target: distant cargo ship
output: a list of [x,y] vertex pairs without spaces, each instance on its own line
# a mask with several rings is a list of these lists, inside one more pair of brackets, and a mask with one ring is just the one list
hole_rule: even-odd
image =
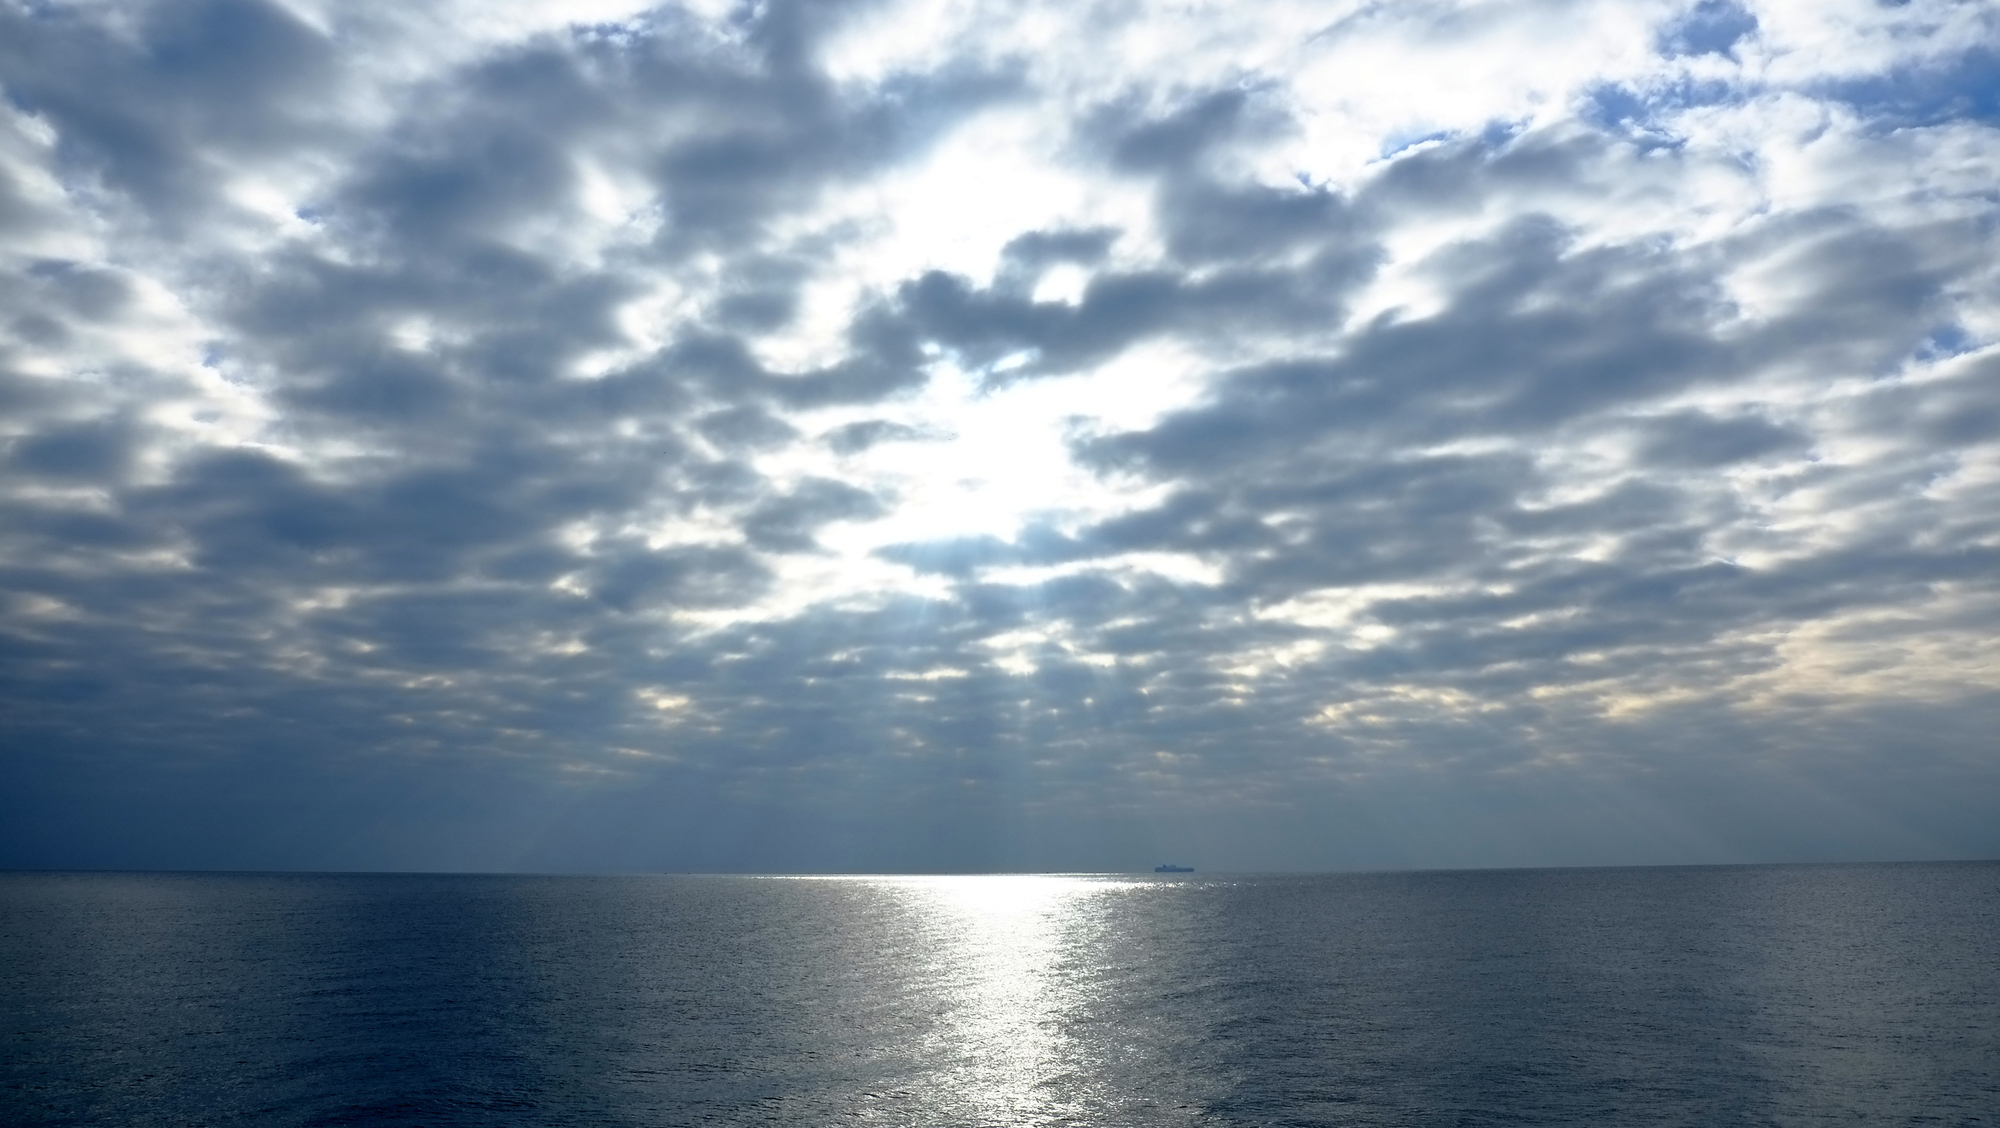
[[1189,867],[1170,864],[1164,864],[1156,866],[1154,872],[1159,873],[1190,873],[1194,872],[1193,867]]

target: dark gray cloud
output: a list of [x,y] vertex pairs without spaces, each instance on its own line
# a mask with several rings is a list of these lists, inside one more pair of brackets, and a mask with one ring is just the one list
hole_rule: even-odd
[[249,0],[204,0],[188,4],[137,4],[121,10],[116,21],[85,8],[50,5],[10,5],[0,13],[0,69],[11,105],[45,121],[56,131],[55,165],[82,190],[145,201],[149,221],[175,233],[216,207],[212,178],[218,162],[283,156],[305,135],[322,132],[319,99],[338,91],[336,45],[278,5]]
[[863,519],[882,515],[886,509],[877,498],[868,492],[834,480],[814,478],[803,481],[786,493],[770,497],[748,512],[743,523],[744,534],[752,545],[772,551],[804,551],[816,547],[811,533],[820,526],[835,521]]
[[883,443],[949,439],[949,434],[930,431],[884,419],[868,419],[836,427],[822,437],[831,449],[840,454],[856,454]]
[[[2000,367],[1993,358],[1993,127],[1976,74],[1978,19],[1881,15],[1904,48],[1849,52],[1799,71],[1809,16],[1707,1],[1669,13],[1621,55],[1593,9],[1371,12],[1244,67],[1199,13],[1161,17],[1160,34],[1188,37],[1184,72],[1131,61],[1117,12],[1089,14],[1090,60],[973,20],[911,59],[863,32],[888,6],[776,2],[713,15],[667,7],[596,25],[359,6],[318,16],[238,1],[0,8],[0,864],[630,868],[1102,868],[1187,856],[1217,868],[1991,854],[2000,520]],[[1440,108],[1385,64],[1330,95],[1312,78],[1312,51],[1521,42],[1563,27],[1588,65],[1526,59]]]
[[1714,467],[1798,449],[1805,443],[1799,431],[1775,425],[1756,416],[1719,417],[1686,411],[1647,421],[1639,456],[1648,463],[1694,468]]

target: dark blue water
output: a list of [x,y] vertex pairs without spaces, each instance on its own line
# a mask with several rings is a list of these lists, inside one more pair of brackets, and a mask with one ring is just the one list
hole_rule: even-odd
[[1480,872],[1237,878],[1071,877],[837,878],[0,874],[0,1123],[142,1125],[683,1125],[704,1124],[1471,1125],[2000,1124],[2000,864]]

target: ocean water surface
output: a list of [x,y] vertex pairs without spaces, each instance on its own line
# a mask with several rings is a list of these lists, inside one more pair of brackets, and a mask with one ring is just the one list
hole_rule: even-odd
[[12,1125],[1469,1125],[2000,1124],[2000,863],[1442,872],[1313,876],[633,877],[0,873],[0,1123]]

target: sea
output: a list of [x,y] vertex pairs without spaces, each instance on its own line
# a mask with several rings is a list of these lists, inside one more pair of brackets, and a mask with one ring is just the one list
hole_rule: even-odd
[[1314,875],[568,876],[96,873],[0,873],[0,1125],[297,1125],[1987,1125],[2000,1123],[2000,862],[1429,872]]

